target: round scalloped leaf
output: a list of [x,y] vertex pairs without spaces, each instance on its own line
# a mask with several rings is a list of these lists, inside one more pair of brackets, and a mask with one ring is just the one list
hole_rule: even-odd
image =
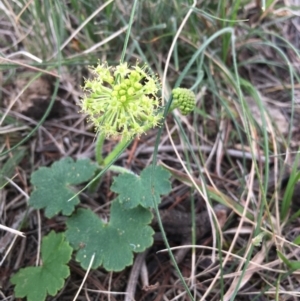
[[88,268],[91,259],[94,253],[95,256],[92,268],[98,268],[101,264],[107,271],[121,271],[127,266],[131,265],[133,261],[133,252],[141,252],[152,245],[153,241],[152,235],[154,234],[153,229],[148,225],[152,219],[152,213],[148,210],[140,206],[133,209],[126,209],[118,200],[114,200],[111,206],[110,222],[105,223],[94,213],[90,210],[84,209],[80,209],[67,220],[67,226],[66,237],[72,246],[77,250],[76,259],[84,269]]
[[52,230],[49,235],[43,238],[41,252],[41,254],[43,265],[38,267],[27,267],[19,270],[10,280],[15,285],[15,296],[18,298],[22,298],[27,297],[27,301],[42,301],[46,299],[47,294],[55,296],[60,289],[64,286],[65,280],[70,274],[69,268],[67,264],[71,258],[72,250],[71,246],[65,240],[64,233],[57,234]]
[[160,166],[149,166],[142,171],[140,176],[135,175],[127,173],[121,174],[115,178],[114,176],[114,181],[111,187],[111,190],[119,194],[118,198],[121,203],[123,203],[126,208],[133,208],[139,205],[143,206],[145,208],[154,208],[154,203],[159,204],[161,200],[160,195],[168,194],[171,190],[171,184],[169,180],[170,174],[167,170]]
[[42,167],[32,173],[31,182],[35,187],[35,189],[31,195],[29,202],[30,205],[37,209],[45,208],[45,214],[49,219],[60,212],[65,215],[70,215],[74,210],[75,205],[79,204],[79,197],[74,197],[71,201],[67,201],[74,196],[75,191],[70,185],[76,185],[88,181],[94,174],[97,168],[98,167],[88,159],[81,159],[74,162],[73,159],[68,157],[56,162],[50,167]]

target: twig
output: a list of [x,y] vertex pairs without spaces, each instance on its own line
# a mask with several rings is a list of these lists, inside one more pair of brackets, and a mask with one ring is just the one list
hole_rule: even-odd
[[147,250],[142,253],[138,254],[132,267],[126,290],[126,295],[124,301],[130,301],[134,300],[134,296],[135,294],[138,277],[140,274],[141,268],[142,266],[147,253],[148,253],[148,250]]

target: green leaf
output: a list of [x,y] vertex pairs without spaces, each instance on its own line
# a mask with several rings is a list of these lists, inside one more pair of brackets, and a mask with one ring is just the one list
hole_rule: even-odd
[[79,197],[74,197],[71,201],[67,201],[74,196],[75,192],[70,186],[80,184],[89,180],[93,176],[97,166],[88,159],[81,159],[76,162],[74,162],[72,158],[66,158],[54,163],[50,168],[46,167],[41,167],[31,175],[31,182],[36,188],[31,195],[29,202],[30,205],[37,209],[45,208],[45,214],[49,219],[60,212],[65,215],[70,215],[74,210],[75,205],[79,203]]
[[297,245],[300,245],[300,236],[299,235],[294,239],[293,243]]
[[[281,211],[281,220],[287,219],[286,218],[290,210],[292,202],[292,199],[296,185],[300,178],[300,172],[295,169],[295,167],[293,167],[293,169],[290,175],[288,183],[285,189],[285,191],[282,202]],[[295,163],[295,166],[298,166],[298,164],[296,165]]]
[[280,259],[289,267],[290,267],[290,263],[288,259],[282,254],[284,253],[282,253],[278,250],[277,249],[277,254]]
[[42,301],[46,299],[47,294],[55,296],[60,289],[64,286],[65,281],[64,279],[68,277],[70,273],[69,268],[66,264],[71,260],[72,249],[70,246],[65,240],[64,233],[57,234],[52,230],[49,235],[44,237],[42,242],[41,255],[43,265],[39,267],[27,267],[20,270],[10,279],[13,284],[16,285],[15,290],[15,296],[18,298],[22,298],[27,297],[27,301]]
[[277,250],[277,254],[278,256],[283,262],[286,266],[292,270],[299,270],[300,268],[300,261],[291,261],[286,258],[281,252]]
[[127,209],[117,200],[113,200],[111,207],[110,221],[107,223],[103,222],[97,215],[90,210],[84,209],[80,209],[67,220],[67,226],[66,237],[70,243],[77,251],[76,259],[84,269],[88,268],[91,259],[94,253],[95,256],[92,268],[96,268],[102,265],[107,271],[121,271],[127,266],[132,264],[133,260],[133,252],[141,252],[153,244],[153,240],[152,236],[154,232],[152,228],[148,225],[152,219],[152,213],[147,209],[140,206],[133,209]]
[[111,187],[111,190],[119,194],[118,198],[121,203],[124,203],[125,208],[133,208],[139,205],[143,206],[145,208],[154,208],[154,200],[158,205],[160,202],[160,195],[168,194],[171,190],[171,184],[169,180],[171,174],[161,166],[149,166],[142,171],[140,176],[135,175],[126,173],[127,174],[121,174],[117,177],[114,178],[114,181]]

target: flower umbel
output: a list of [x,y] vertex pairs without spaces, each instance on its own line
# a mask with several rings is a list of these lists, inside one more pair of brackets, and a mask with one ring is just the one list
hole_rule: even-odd
[[83,89],[86,93],[80,104],[83,112],[89,115],[89,119],[95,124],[97,131],[104,134],[107,137],[111,137],[115,138],[120,136],[124,139],[128,140],[135,136],[139,136],[151,128],[159,125],[162,115],[159,111],[159,100],[156,95],[158,91],[159,86],[157,78],[149,75],[147,66],[139,67],[138,65],[130,67],[126,63],[122,63],[115,67],[110,67],[106,64],[99,64],[90,70],[94,76],[94,79],[86,79]]

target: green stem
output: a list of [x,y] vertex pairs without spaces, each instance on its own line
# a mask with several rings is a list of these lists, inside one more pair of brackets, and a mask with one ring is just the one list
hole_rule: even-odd
[[97,163],[101,166],[102,165],[103,165],[104,160],[102,155],[104,140],[105,142],[105,135],[103,134],[99,134],[97,138],[97,139],[95,147],[95,155]]
[[120,174],[131,174],[136,175],[135,173],[128,169],[117,165],[111,165],[109,168],[109,170]]
[[[172,262],[183,286],[186,291],[188,296],[189,296],[190,300],[194,301],[194,299],[190,290],[178,266],[175,258],[168,242],[168,241],[162,222],[160,215],[158,206],[156,201],[153,196],[152,200],[155,212],[157,217],[157,221],[163,238],[163,240],[168,250],[169,255]],[[161,127],[158,132],[156,140],[154,153],[153,158],[153,169],[156,164],[158,147],[159,143],[159,140],[161,136],[163,127]],[[164,118],[165,120],[168,113],[173,99],[171,97],[164,108]],[[153,181],[152,178],[151,181]]]
[[121,155],[122,151],[131,143],[133,139],[129,140],[121,140],[115,147],[107,156],[103,161],[103,165],[106,166],[118,156]]
[[[96,141],[95,148],[95,153],[96,161],[100,167],[99,170],[100,171],[101,171],[103,164],[104,160],[102,154],[103,150],[103,146],[105,139],[105,135],[103,134],[99,134]],[[91,184],[89,187],[89,192],[95,192],[100,186],[100,182],[101,184],[102,177],[100,177],[92,183]]]
[[190,298],[190,300],[194,301],[194,299],[187,284],[186,283],[184,278],[178,266],[175,258],[168,242],[165,231],[164,230],[158,207],[156,202],[153,200],[155,212],[157,217],[157,221],[163,238],[163,240],[168,250],[168,252],[174,267],[183,285],[183,286],[187,293]]
[[[111,162],[116,156],[116,155],[120,153],[120,150],[124,150],[125,149],[124,146],[128,147],[127,146],[133,141],[133,138],[129,140],[122,140],[118,143],[110,154],[102,161],[102,165],[105,166]],[[145,128],[145,132],[146,132],[153,127],[150,125],[146,127]],[[97,151],[99,150],[96,147]]]
[[[119,157],[129,144],[132,141],[121,142],[117,144],[117,145],[111,153],[104,159],[102,155],[104,140],[105,142],[105,135],[103,134],[99,134],[96,141],[95,150],[95,154],[96,160],[100,168],[99,170],[100,172],[104,169]],[[113,165],[112,165],[108,167],[108,170],[114,171],[118,173],[129,173],[131,172],[127,169],[119,166]],[[96,179],[90,184],[89,189],[91,192],[95,192],[100,185],[101,180],[102,176],[100,176]]]

